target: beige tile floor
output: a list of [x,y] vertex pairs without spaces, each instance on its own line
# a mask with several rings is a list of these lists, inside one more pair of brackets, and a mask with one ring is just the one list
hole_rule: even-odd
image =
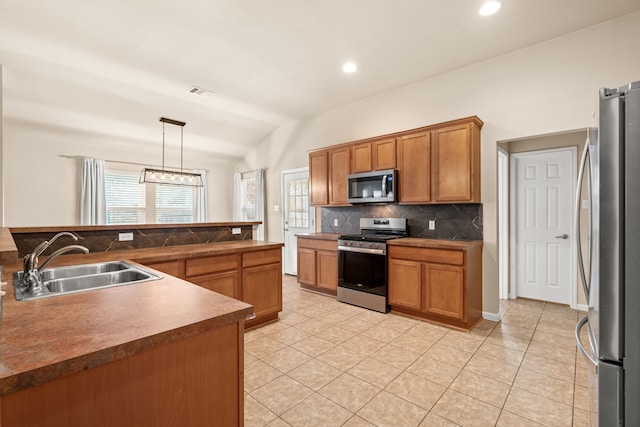
[[500,323],[483,320],[469,333],[458,331],[390,313],[383,314],[337,302],[334,298],[299,289],[295,277],[283,276],[283,310],[277,322],[246,332],[245,337],[245,426],[323,426],[540,426],[591,426],[589,388],[594,386],[593,375],[575,348],[573,333],[580,313],[565,306],[528,300],[501,301],[504,317]]

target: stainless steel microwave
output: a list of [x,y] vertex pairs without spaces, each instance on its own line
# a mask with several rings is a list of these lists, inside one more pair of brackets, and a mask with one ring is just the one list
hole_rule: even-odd
[[392,203],[396,201],[396,171],[392,169],[352,174],[348,175],[348,203]]

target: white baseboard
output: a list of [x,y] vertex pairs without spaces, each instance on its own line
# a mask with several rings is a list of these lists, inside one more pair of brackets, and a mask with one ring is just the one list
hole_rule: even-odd
[[497,313],[483,312],[483,318],[491,321],[498,322],[502,319],[503,315],[501,312]]
[[577,310],[583,311],[587,312],[588,310],[588,306],[585,304],[576,304],[576,306],[575,307],[571,307]]

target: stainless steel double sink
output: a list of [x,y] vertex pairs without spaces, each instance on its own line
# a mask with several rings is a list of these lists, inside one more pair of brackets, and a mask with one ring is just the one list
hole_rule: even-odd
[[123,261],[115,261],[99,263],[78,265],[45,269],[39,272],[39,281],[36,292],[33,291],[33,284],[28,281],[25,273],[21,271],[14,274],[14,282],[17,300],[26,300],[67,294],[148,281],[161,279],[161,276]]

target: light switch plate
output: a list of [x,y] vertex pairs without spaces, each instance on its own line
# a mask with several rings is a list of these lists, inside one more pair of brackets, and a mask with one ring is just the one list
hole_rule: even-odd
[[428,228],[432,231],[435,230],[436,226],[436,220],[429,220]]
[[239,227],[235,227],[233,228],[232,229],[232,234],[235,235],[241,234],[241,228]]
[[119,236],[119,241],[133,241],[133,233],[131,232],[127,232],[129,233],[119,233],[118,238]]
[[274,205],[274,212],[279,212],[280,210],[280,206],[278,205]]

